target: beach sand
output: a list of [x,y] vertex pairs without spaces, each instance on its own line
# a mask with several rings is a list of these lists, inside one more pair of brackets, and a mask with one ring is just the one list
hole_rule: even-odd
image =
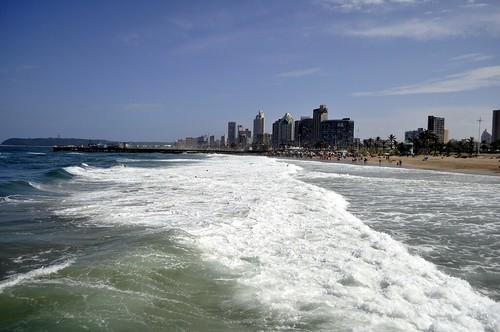
[[[453,156],[448,157],[434,156],[428,156],[428,160],[424,160],[424,156],[409,157],[405,157],[391,156],[388,160],[383,157],[380,166],[391,166],[398,167],[397,162],[401,159],[403,168],[414,168],[432,170],[456,172],[481,174],[500,175],[500,155],[480,155],[477,157],[457,158]],[[368,157],[368,164],[373,165],[379,165],[379,157]]]
[[[424,161],[424,156],[406,157],[392,156],[388,159],[382,157],[379,164],[379,157],[367,157],[367,161],[366,165],[386,167],[397,167],[452,172],[472,174],[479,174],[500,176],[500,154],[487,154],[476,157],[459,158],[452,156],[448,157],[434,156],[428,156]],[[359,165],[365,165],[361,159],[353,163],[352,158],[343,159],[339,161],[337,159],[327,160],[314,158],[313,160],[324,162],[328,162]],[[287,157],[277,157],[285,159],[296,160],[298,159]],[[403,166],[396,165],[400,159]]]

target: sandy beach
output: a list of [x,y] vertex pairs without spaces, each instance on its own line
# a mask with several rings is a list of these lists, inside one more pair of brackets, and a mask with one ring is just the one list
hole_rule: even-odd
[[[349,158],[339,160],[335,159],[311,159],[317,161],[349,164],[364,165],[387,167],[397,167],[417,169],[423,169],[441,171],[474,174],[495,175],[500,177],[500,154],[490,154],[486,155],[480,155],[477,157],[458,158],[453,156],[448,157],[440,156],[426,156],[420,155],[413,157],[408,157],[390,156],[389,159],[376,157],[367,157],[366,165],[362,160],[353,161]],[[287,159],[296,160],[295,158],[285,157],[277,157]],[[402,165],[398,166],[398,161],[401,161]]]
[[496,154],[494,155],[480,155],[476,157],[459,158],[452,156],[448,157],[434,156],[428,156],[426,160],[423,155],[412,157],[405,157],[391,156],[388,160],[383,157],[379,163],[379,157],[368,157],[368,162],[366,163],[370,165],[391,166],[397,167],[397,161],[401,160],[403,168],[414,168],[431,170],[479,174],[500,175],[500,155]]

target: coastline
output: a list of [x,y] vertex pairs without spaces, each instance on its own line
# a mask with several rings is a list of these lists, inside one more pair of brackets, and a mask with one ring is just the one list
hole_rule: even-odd
[[[378,157],[366,157],[368,162],[359,161],[353,162],[351,158],[343,159],[339,160],[335,159],[318,159],[320,158],[305,159],[286,157],[278,157],[279,159],[296,160],[313,161],[346,164],[362,166],[374,166],[413,169],[419,169],[446,172],[468,174],[500,176],[500,155],[481,155],[478,157],[464,158],[433,156],[429,156],[427,160],[424,160],[424,156],[406,157],[391,156],[388,160],[382,157],[380,164]],[[401,166],[396,165],[398,161],[402,162]]]

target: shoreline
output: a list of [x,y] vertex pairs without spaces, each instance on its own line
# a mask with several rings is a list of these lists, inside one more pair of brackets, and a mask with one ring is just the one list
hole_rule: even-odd
[[[350,158],[338,160],[334,159],[305,158],[277,157],[279,159],[286,159],[291,161],[295,160],[300,161],[312,161],[352,165],[363,166],[372,166],[411,169],[417,169],[444,172],[479,175],[500,176],[500,156],[494,155],[478,156],[480,157],[464,158],[430,156],[424,161],[424,156],[404,157],[391,156],[389,160],[382,158],[379,164],[379,157],[367,157],[367,162],[360,161],[354,162]],[[397,162],[401,160],[403,165],[398,166]]]

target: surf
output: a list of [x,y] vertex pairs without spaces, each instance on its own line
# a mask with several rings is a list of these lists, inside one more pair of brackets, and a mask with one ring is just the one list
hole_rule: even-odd
[[181,229],[195,237],[196,246],[201,250],[203,259],[237,275],[237,282],[244,287],[235,297],[235,302],[244,307],[265,306],[265,319],[276,320],[287,327],[316,322],[320,328],[328,329],[369,327],[375,329],[457,331],[483,330],[492,331],[500,329],[499,305],[490,299],[477,293],[466,281],[446,275],[421,257],[410,254],[405,246],[383,233],[376,232],[348,211],[348,202],[339,194],[300,180],[300,167],[286,162],[260,157],[213,156],[201,162],[180,167],[149,168],[145,167],[113,167],[106,169],[77,167],[65,168],[81,183],[107,183],[99,191],[75,193],[68,199],[71,207],[59,209],[58,213],[67,217],[84,215],[90,217],[90,221],[101,224],[134,225],[165,229]]

